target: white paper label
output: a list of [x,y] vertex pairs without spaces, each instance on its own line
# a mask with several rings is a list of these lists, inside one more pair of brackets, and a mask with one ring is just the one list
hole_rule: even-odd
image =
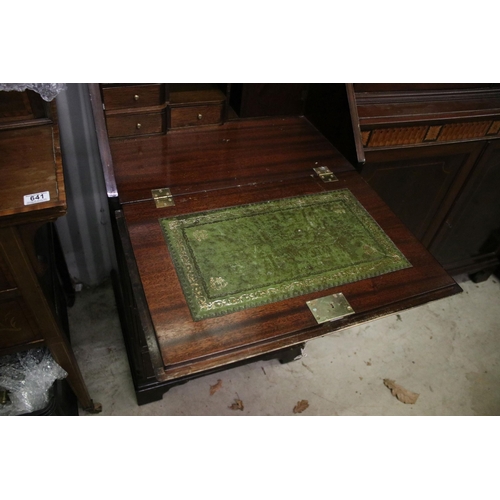
[[27,195],[24,196],[24,205],[30,205],[45,202],[50,201],[50,195],[49,191],[45,191],[45,192],[36,193]]

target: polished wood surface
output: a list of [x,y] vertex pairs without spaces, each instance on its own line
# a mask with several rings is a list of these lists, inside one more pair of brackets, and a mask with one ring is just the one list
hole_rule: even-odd
[[111,141],[110,146],[114,167],[114,176],[122,203],[151,199],[151,189],[169,187],[174,194],[188,194],[206,190],[225,189],[240,185],[249,185],[260,182],[266,178],[267,182],[293,177],[302,177],[305,170],[311,174],[314,167],[325,165],[338,172],[354,168],[339,153],[306,119],[296,117],[242,120],[193,130],[189,129],[172,131],[163,136]]
[[[151,144],[168,144],[159,151],[169,150],[168,158],[163,158],[164,166],[172,168],[170,179],[177,206],[157,210],[152,200],[123,205],[123,210],[138,270],[153,323],[161,357],[165,366],[164,381],[223,363],[235,362],[250,354],[256,355],[270,349],[279,349],[314,337],[339,324],[333,322],[330,327],[317,325],[305,303],[310,299],[341,291],[346,295],[357,314],[340,322],[342,326],[351,325],[371,315],[385,314],[425,302],[435,294],[442,296],[457,292],[457,286],[345,160],[302,118],[282,120],[250,120],[190,134],[172,134],[161,139],[126,141],[112,145],[119,186],[128,186],[140,173],[148,179],[154,179],[154,175],[144,173],[142,166],[151,165],[151,157],[143,158],[145,151],[151,154],[154,150]],[[208,320],[193,322],[174,269],[158,220],[162,217],[304,194],[348,187],[412,263],[412,268],[371,279]],[[328,163],[337,173],[339,182],[325,184],[311,173],[316,161]],[[199,189],[209,186],[217,178],[225,189]],[[187,172],[182,167],[183,161],[198,168]],[[129,148],[139,148],[143,155],[132,154]],[[241,182],[250,173],[252,182]],[[258,177],[254,173],[264,171],[268,172]],[[129,175],[129,179],[122,177],[124,171]],[[195,184],[185,184],[188,179]]]
[[[156,209],[152,202],[125,205],[124,212],[138,268],[165,368],[164,380],[215,365],[220,355],[226,362],[233,362],[247,355],[251,350],[254,354],[291,345],[337,329],[363,321],[368,317],[393,312],[428,301],[433,293],[443,296],[458,292],[458,287],[357,174],[353,172],[341,173],[337,183],[326,184],[304,172],[302,179],[230,189],[214,198],[208,193],[192,194],[188,197],[179,196],[175,207]],[[162,217],[315,192],[348,187],[410,261],[412,268],[374,278],[207,320],[193,323],[157,219]],[[306,305],[305,301],[342,291],[356,312],[354,316],[326,326],[318,326]]]

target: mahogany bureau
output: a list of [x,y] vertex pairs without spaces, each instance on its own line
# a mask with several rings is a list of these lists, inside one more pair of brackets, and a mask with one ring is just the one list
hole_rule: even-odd
[[[114,216],[114,238],[119,268],[114,272],[115,291],[138,403],[142,404],[161,398],[170,387],[203,375],[258,359],[277,358],[284,362],[298,358],[306,342],[318,337],[459,292],[460,288],[358,173],[308,117],[308,94],[312,89],[303,84],[153,84],[141,87],[135,84],[88,84],[90,93],[110,208]],[[162,230],[160,219],[185,216],[213,210],[263,203],[273,203],[307,195],[327,195],[349,191],[412,266],[397,271],[263,304],[222,315],[194,320]],[[347,300],[351,313],[320,322],[306,303],[322,298],[335,309],[332,299],[341,295]]]

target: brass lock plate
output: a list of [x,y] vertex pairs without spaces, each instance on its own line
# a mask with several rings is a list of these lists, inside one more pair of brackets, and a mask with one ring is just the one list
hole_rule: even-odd
[[308,301],[306,303],[311,311],[317,322],[319,324],[338,319],[355,313],[354,311],[345,297],[342,293],[335,294]]

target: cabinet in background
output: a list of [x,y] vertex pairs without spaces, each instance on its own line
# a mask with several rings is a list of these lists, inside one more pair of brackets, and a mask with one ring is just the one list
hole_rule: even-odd
[[[500,139],[500,86],[496,84],[346,84],[344,88],[337,86],[335,93],[331,92],[322,116],[318,110],[314,119],[321,124],[336,146],[354,163],[361,174],[415,235],[451,274],[466,272],[475,280],[486,279],[500,264],[500,257],[497,233],[500,229],[500,200],[496,194],[500,192],[500,167],[498,151]],[[343,133],[328,124],[328,120],[335,121],[335,112],[344,118]],[[320,96],[327,94],[328,86],[321,89]]]
[[52,222],[66,213],[67,205],[55,101],[48,104],[33,92],[0,92],[0,171],[2,178],[0,185],[0,356],[36,347],[47,346],[56,362],[68,373],[67,380],[83,409],[93,412],[100,411],[100,406],[91,399],[66,333],[68,329],[65,300],[61,299],[62,287],[60,280],[64,270],[63,259]]

